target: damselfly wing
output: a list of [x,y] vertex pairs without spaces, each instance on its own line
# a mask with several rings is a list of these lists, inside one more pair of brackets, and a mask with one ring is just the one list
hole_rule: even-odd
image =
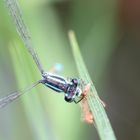
[[44,70],[36,52],[33,48],[33,45],[31,37],[27,28],[22,17],[21,10],[19,9],[18,2],[15,0],[5,0],[5,2],[8,8],[10,14],[16,26],[17,31],[23,41],[24,44],[28,51],[32,57],[38,68],[41,73],[42,75],[44,71]]
[[14,101],[18,98],[26,93],[36,86],[41,82],[39,81],[32,84],[32,85],[28,87],[21,91],[16,91],[12,93],[11,93],[8,95],[4,97],[0,98],[0,108],[2,108],[9,104],[10,103]]

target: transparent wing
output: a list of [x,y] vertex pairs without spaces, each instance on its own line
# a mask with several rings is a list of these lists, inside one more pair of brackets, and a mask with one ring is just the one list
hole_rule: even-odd
[[4,97],[0,98],[0,109],[4,107],[15,100],[22,95],[26,93],[34,87],[38,85],[40,82],[41,81],[39,81],[35,83],[25,89],[21,91],[17,91],[10,94]]
[[33,48],[33,47],[30,35],[26,26],[23,20],[22,16],[21,11],[16,0],[5,0],[5,2],[9,10],[9,12],[16,26],[16,28],[25,45],[25,47],[26,47],[28,51],[31,55],[41,73],[41,75],[44,71],[41,63],[37,55],[37,54]]
[[[41,83],[41,79],[40,81],[38,81],[34,83],[30,86],[21,91],[17,91],[10,94],[4,97],[0,98],[0,108],[3,108],[4,107],[15,100],[22,95],[26,93],[30,90],[36,86],[40,83]],[[61,71],[63,66],[62,65],[57,63],[57,64],[54,65],[49,71],[49,72],[54,73],[60,72]]]

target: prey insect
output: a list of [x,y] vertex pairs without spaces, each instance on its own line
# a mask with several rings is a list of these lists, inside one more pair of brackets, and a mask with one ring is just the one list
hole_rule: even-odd
[[[81,117],[82,121],[83,121],[89,124],[93,124],[94,122],[94,116],[93,116],[88,103],[87,99],[87,95],[91,93],[89,93],[90,91],[90,83],[88,84],[83,84],[82,91],[82,95],[84,96],[83,101],[82,99],[80,103],[79,103],[81,110]],[[97,97],[100,102],[103,106],[104,107],[107,105],[98,97]],[[93,94],[92,96],[94,96]]]
[[88,104],[86,97],[90,90],[90,84],[87,84],[84,88],[83,92],[83,96],[85,96],[85,98],[79,103],[81,110],[81,117],[82,121],[83,121],[89,124],[91,124],[95,121],[92,119],[94,119]]
[[42,84],[57,92],[63,93],[64,94],[64,98],[66,102],[73,102],[77,103],[81,101],[85,96],[83,93],[81,88],[82,84],[82,80],[78,78],[74,78],[66,79],[65,78],[58,75],[53,74],[48,72],[45,72],[43,67],[39,59],[37,54],[33,48],[32,41],[26,26],[22,18],[21,12],[18,6],[18,4],[16,0],[5,0],[5,2],[9,10],[9,12],[16,26],[16,28],[20,36],[23,41],[25,46],[32,57],[38,68],[41,74],[42,79],[36,82],[27,88],[21,91],[19,91],[12,93],[9,95],[0,99],[0,108],[4,107],[5,106],[13,101],[22,95],[26,93],[33,88],[39,84]]

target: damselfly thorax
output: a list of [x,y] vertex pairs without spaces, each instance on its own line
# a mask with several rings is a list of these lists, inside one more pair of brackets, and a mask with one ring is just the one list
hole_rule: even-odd
[[49,73],[43,73],[42,75],[43,79],[40,82],[50,88],[57,92],[63,92],[65,97],[64,96],[65,101],[69,102],[73,102],[73,100],[76,104],[77,103],[83,99],[81,87],[82,82],[81,81],[79,78],[76,78],[66,79],[58,75],[56,75]]

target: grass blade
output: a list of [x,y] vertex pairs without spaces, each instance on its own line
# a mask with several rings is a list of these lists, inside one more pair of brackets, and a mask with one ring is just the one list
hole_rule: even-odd
[[69,35],[70,42],[72,49],[74,57],[77,67],[80,77],[81,78],[87,83],[90,83],[91,85],[91,92],[88,94],[87,99],[90,109],[94,117],[94,119],[97,131],[101,140],[116,140],[116,138],[115,136],[109,120],[106,113],[102,103],[101,102],[97,92],[93,83],[90,78],[88,71],[85,65],[79,49],[78,44],[76,40],[75,35],[73,31],[69,31],[68,35]]

